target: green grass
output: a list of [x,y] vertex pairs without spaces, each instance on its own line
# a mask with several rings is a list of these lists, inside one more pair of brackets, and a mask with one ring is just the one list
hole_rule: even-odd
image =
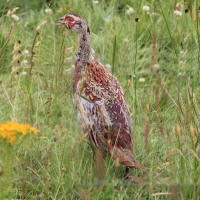
[[[21,145],[16,145],[14,149],[12,166],[13,170],[12,179],[12,186],[7,195],[7,199],[142,199],[198,199],[200,195],[200,169],[199,165],[200,157],[199,135],[200,111],[199,81],[200,63],[200,37],[198,1],[188,0],[181,9],[182,16],[175,18],[173,13],[177,4],[173,1],[159,1],[155,0],[147,1],[109,1],[103,0],[96,4],[91,1],[50,1],[46,4],[39,5],[34,1],[30,3],[19,1],[10,1],[0,6],[0,65],[0,118],[2,123],[6,121],[17,121],[21,123],[28,123],[37,128],[40,134],[36,137],[31,137]],[[77,39],[75,33],[54,24],[55,20],[69,12],[77,13],[87,19],[91,32],[91,40],[92,46],[103,63],[112,65],[112,72],[122,85],[131,112],[134,125],[134,146],[135,158],[151,169],[147,170],[132,170],[130,175],[144,179],[148,183],[129,186],[121,180],[124,172],[122,166],[116,168],[114,161],[108,158],[105,162],[105,186],[103,190],[96,185],[94,151],[86,140],[81,142],[82,135],[73,104],[73,96],[72,91],[74,56],[77,48]],[[7,11],[17,7],[21,8],[14,13],[21,18],[17,22],[6,16]],[[129,6],[134,7],[135,13],[130,15],[125,14]],[[141,8],[145,5],[150,6],[149,14],[145,14]],[[52,10],[52,14],[46,14],[44,10],[49,6]],[[48,21],[40,27],[37,34],[36,29],[43,21]],[[30,52],[29,56],[23,53],[27,48]],[[9,31],[13,22],[14,24],[9,38]],[[145,78],[145,82],[139,82],[140,78]],[[136,22],[134,18],[139,18],[141,22]],[[153,68],[155,64],[159,65],[158,69]],[[189,13],[185,13],[184,9],[189,9]],[[28,60],[26,66],[22,60]],[[34,54],[30,55],[32,47]],[[21,72],[27,72],[26,76]],[[0,158],[0,170],[2,165]],[[31,59],[35,63],[30,63]]]

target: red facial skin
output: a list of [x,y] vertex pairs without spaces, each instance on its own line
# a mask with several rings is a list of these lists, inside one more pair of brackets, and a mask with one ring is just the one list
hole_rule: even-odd
[[69,16],[66,16],[64,20],[64,21],[67,25],[69,29],[70,28],[71,29],[76,23],[76,22],[73,17]]

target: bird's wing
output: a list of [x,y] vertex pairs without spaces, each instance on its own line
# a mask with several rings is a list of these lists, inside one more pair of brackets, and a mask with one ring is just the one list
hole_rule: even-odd
[[[131,128],[132,124],[129,110],[125,101],[123,91],[119,83],[116,78],[111,75],[104,67],[100,62],[93,62],[88,64],[84,71],[81,66],[77,66],[75,79],[74,84],[74,92],[79,99],[80,103],[85,107],[79,109],[88,109],[92,110],[98,114],[97,118],[99,119],[98,124],[111,126],[115,127],[121,127],[126,130],[127,133],[131,134]],[[93,121],[93,124],[97,124],[97,120],[95,116],[86,116],[85,117]]]
[[89,64],[88,64],[87,68],[85,72],[85,79],[83,82],[84,86],[82,92],[85,97],[91,102],[97,105],[103,105],[113,125],[119,125],[124,127],[131,127],[132,125],[129,109],[128,108],[124,98],[124,94],[122,89],[119,83],[116,78],[111,75],[103,66],[100,62],[94,62]]

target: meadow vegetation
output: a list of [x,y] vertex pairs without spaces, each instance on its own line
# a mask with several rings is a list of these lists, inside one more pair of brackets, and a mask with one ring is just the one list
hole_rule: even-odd
[[[200,81],[199,77],[200,69],[200,4],[197,0],[177,1],[147,0],[126,0],[122,1],[112,0],[101,0],[97,1],[81,0],[40,1],[4,0],[0,6],[0,124],[10,121],[29,124],[38,130],[38,136],[30,136],[24,143],[13,145],[11,187],[6,190],[6,199],[92,199],[96,200],[125,199],[200,199]],[[128,186],[121,178],[125,169],[121,166],[116,168],[114,161],[109,158],[105,160],[105,178],[104,189],[96,184],[94,151],[86,139],[84,139],[76,115],[73,103],[72,85],[74,64],[77,45],[77,37],[73,32],[53,22],[69,12],[78,14],[87,19],[91,32],[91,44],[103,64],[107,66],[123,87],[126,99],[131,111],[134,127],[134,150],[136,159],[150,168],[146,170],[131,170],[131,176],[142,180],[146,183]],[[2,162],[4,145],[0,145],[0,182],[3,175]]]

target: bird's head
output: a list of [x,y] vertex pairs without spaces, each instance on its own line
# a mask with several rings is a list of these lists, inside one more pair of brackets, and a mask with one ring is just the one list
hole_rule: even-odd
[[68,28],[73,30],[77,33],[80,34],[78,33],[83,33],[87,31],[89,34],[90,32],[88,26],[86,22],[83,18],[76,14],[75,14],[70,13],[56,20],[55,23],[60,23],[64,25]]

